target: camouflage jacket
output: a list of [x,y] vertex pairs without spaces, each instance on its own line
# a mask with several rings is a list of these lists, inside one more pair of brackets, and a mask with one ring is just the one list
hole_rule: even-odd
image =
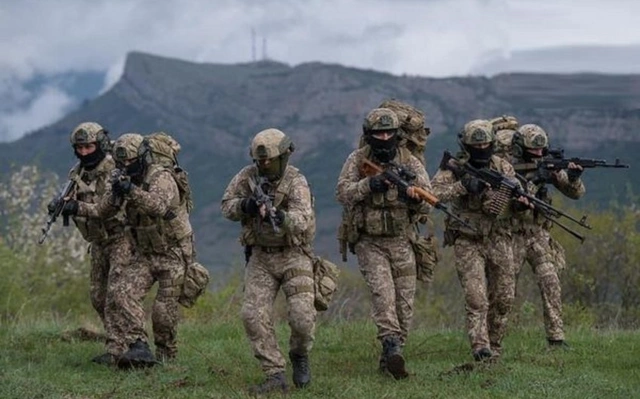
[[283,225],[279,228],[279,232],[275,231],[269,222],[258,215],[252,216],[243,212],[241,205],[243,199],[252,197],[254,195],[252,187],[258,175],[258,170],[254,164],[243,168],[239,173],[234,176],[225,190],[221,202],[221,209],[223,216],[232,221],[240,221],[242,226],[240,243],[245,246],[263,246],[267,247],[311,245],[315,236],[316,221],[311,192],[306,179],[302,173],[295,167],[288,165],[281,179],[277,181],[266,184],[262,187],[266,194],[272,199],[272,203],[275,208],[284,212],[285,218]]
[[[76,188],[74,197],[77,201],[91,204],[95,204],[110,188],[110,181],[111,173],[115,168],[115,163],[110,154],[105,155],[107,156],[93,169],[87,171],[78,164],[69,172],[69,179],[76,183]],[[86,241],[97,244],[111,240],[122,235],[124,230],[124,216],[123,212],[117,212],[105,217],[90,217],[78,215],[73,217],[73,221]]]
[[[536,165],[533,163],[527,163],[524,159],[512,157],[511,161],[521,181],[526,187],[529,194],[534,195],[551,205],[551,199],[547,189],[549,182],[568,198],[576,200],[582,197],[586,191],[583,181],[579,178],[570,182],[567,172],[564,170],[549,173],[549,178],[542,181],[535,181],[538,177]],[[519,219],[522,224],[520,227],[526,227],[527,224],[533,224],[543,226],[550,229],[551,223],[534,211],[528,211],[519,215]]]
[[[486,236],[492,233],[504,234],[511,230],[511,224],[510,220],[514,210],[509,207],[497,217],[489,213],[489,208],[495,195],[494,191],[489,188],[480,194],[469,194],[461,182],[451,170],[440,168],[432,179],[433,193],[442,203],[452,202],[452,212],[457,214],[463,219],[467,219],[476,227],[477,231],[472,230],[452,219],[447,218],[445,223],[448,230],[453,230],[469,236]],[[517,182],[516,176],[512,165],[504,159],[494,155],[490,161],[489,168],[496,171]]]
[[179,190],[171,171],[159,165],[152,165],[147,168],[141,185],[133,185],[130,192],[121,199],[114,196],[110,186],[105,194],[97,204],[80,203],[78,214],[98,217],[115,213],[124,208],[129,228],[137,249],[143,253],[152,253],[161,254],[172,248],[180,247],[183,240],[191,238],[192,230],[186,207],[181,201]]
[[[430,205],[424,201],[414,202],[403,199],[395,186],[390,186],[386,193],[372,193],[369,185],[370,177],[365,176],[362,171],[363,159],[371,159],[371,150],[369,146],[365,146],[352,152],[348,157],[341,171],[335,191],[337,201],[341,203],[349,214],[350,219],[347,223],[351,231],[346,234],[352,237],[357,237],[361,234],[376,236],[408,236],[414,232],[413,227],[414,223],[418,221],[424,222],[431,209]],[[402,166],[415,175],[415,179],[410,183],[420,188],[431,191],[431,185],[428,174],[421,162],[406,149],[401,148],[396,155],[393,162]],[[357,238],[348,240],[353,243]]]

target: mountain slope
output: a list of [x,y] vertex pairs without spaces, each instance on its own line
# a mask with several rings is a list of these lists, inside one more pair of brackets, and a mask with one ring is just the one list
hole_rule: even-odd
[[[264,128],[277,127],[289,134],[298,146],[291,161],[306,174],[315,194],[318,217],[317,251],[336,259],[335,231],[341,212],[333,198],[335,183],[343,162],[358,140],[363,116],[383,100],[392,97],[409,101],[425,111],[432,133],[427,153],[429,172],[434,173],[443,148],[456,148],[455,135],[466,121],[476,118],[488,118],[505,113],[517,115],[523,123],[540,123],[550,133],[553,145],[566,147],[568,155],[619,156],[628,162],[640,147],[640,76],[512,74],[486,78],[457,78],[437,79],[403,76],[317,63],[308,63],[293,67],[273,61],[233,65],[199,64],[138,53],[130,53],[121,80],[110,90],[54,124],[32,133],[13,143],[0,144],[0,169],[6,171],[10,165],[35,162],[63,175],[74,162],[67,136],[76,124],[88,120],[98,121],[110,131],[113,139],[126,132],[146,133],[161,130],[171,133],[182,143],[181,164],[189,171],[197,206],[193,217],[199,253],[203,259],[217,259],[219,267],[241,259],[241,249],[235,241],[240,227],[220,217],[219,201],[229,180],[244,165],[250,162],[248,147],[253,135]],[[612,189],[623,193],[626,182],[636,187],[639,179],[629,171],[590,172],[588,200],[610,201]]]

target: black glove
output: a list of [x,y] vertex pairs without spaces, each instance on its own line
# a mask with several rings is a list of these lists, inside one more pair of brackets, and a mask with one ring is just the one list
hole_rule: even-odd
[[68,200],[63,207],[61,212],[63,216],[73,216],[77,215],[79,206],[78,201],[77,201],[73,199]]
[[486,183],[477,178],[467,174],[461,180],[462,184],[469,194],[479,194],[483,192],[486,187]]
[[246,198],[242,200],[241,205],[241,209],[245,214],[252,215],[257,215],[259,212],[259,207],[255,199],[253,198]]
[[56,198],[55,198],[49,202],[47,206],[47,209],[49,214],[53,214],[58,206],[59,204],[59,200]]
[[369,178],[369,186],[372,193],[384,193],[388,191],[389,187],[385,181],[384,176],[380,174]]
[[127,194],[131,191],[132,185],[131,181],[128,179],[119,179],[115,181],[114,181],[112,185],[112,191],[118,196],[122,196]]
[[583,172],[583,170],[578,168],[568,168],[567,171],[568,178],[570,182],[574,182],[578,180],[581,176]]
[[284,223],[285,219],[286,216],[284,211],[277,209],[279,210],[276,210],[274,221],[275,221],[276,226],[280,227]]

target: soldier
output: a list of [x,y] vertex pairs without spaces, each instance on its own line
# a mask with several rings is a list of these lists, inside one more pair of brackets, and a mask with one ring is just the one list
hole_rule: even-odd
[[[310,190],[305,177],[294,167],[288,164],[289,157],[294,149],[293,141],[280,130],[271,128],[259,132],[251,142],[250,152],[255,164],[244,167],[231,181],[225,191],[221,203],[222,214],[228,219],[241,222],[242,230],[240,241],[244,247],[247,260],[244,281],[244,295],[241,317],[255,356],[260,362],[267,380],[249,390],[253,393],[259,394],[275,391],[287,391],[285,372],[285,360],[278,347],[272,316],[273,303],[280,288],[285,294],[288,310],[288,322],[291,329],[289,358],[293,367],[293,381],[296,387],[302,388],[310,384],[311,378],[308,356],[313,344],[316,318],[316,311],[314,307],[313,268],[310,256],[311,245],[315,236],[315,219]],[[261,190],[264,196],[258,195]]]
[[[63,217],[73,215],[74,223],[86,241],[90,243],[91,268],[90,273],[90,300],[100,318],[107,336],[106,353],[92,358],[93,362],[106,365],[113,364],[114,358],[120,354],[120,349],[109,338],[112,334],[112,326],[109,321],[109,312],[114,311],[106,305],[107,292],[112,289],[112,275],[129,264],[132,248],[131,242],[124,235],[124,216],[121,211],[107,217],[90,217],[75,215],[74,208],[75,200],[93,204],[99,201],[100,197],[108,191],[111,173],[116,165],[109,152],[111,144],[106,129],[94,122],[83,122],[72,131],[70,139],[72,147],[79,162],[70,172],[69,179],[75,182],[76,188],[71,199],[62,210]],[[48,209],[51,213],[57,208],[55,199],[48,204]]]
[[118,368],[151,367],[158,363],[149,349],[147,334],[144,328],[144,316],[143,300],[156,280],[159,286],[152,310],[153,329],[157,360],[162,362],[175,358],[177,351],[178,302],[185,271],[185,266],[191,254],[185,252],[185,248],[190,250],[193,237],[185,202],[181,194],[171,169],[153,161],[149,148],[144,145],[142,135],[130,133],[120,136],[114,146],[114,157],[120,169],[124,171],[126,177],[114,179],[109,191],[97,205],[81,202],[76,205],[78,215],[97,217],[117,212],[124,207],[136,251],[133,261],[120,271],[107,298],[107,304],[122,311],[113,313],[111,322],[116,332],[113,339],[122,348],[129,348],[117,360]]
[[389,184],[381,174],[369,177],[362,172],[363,160],[370,160],[385,169],[400,165],[414,175],[413,185],[425,189],[431,189],[428,175],[422,163],[405,148],[398,146],[398,136],[399,122],[396,114],[387,108],[376,108],[369,112],[363,122],[363,131],[366,145],[351,153],[343,166],[336,188],[336,198],[346,209],[350,209],[351,220],[347,222],[349,241],[358,259],[359,267],[372,295],[372,315],[378,331],[377,336],[383,346],[378,366],[381,372],[389,372],[396,380],[408,377],[402,350],[407,339],[413,314],[413,307],[416,285],[416,260],[410,239],[414,233],[414,222],[425,219],[430,209],[411,189],[405,190]]
[[[434,194],[443,202],[452,202],[452,211],[475,226],[475,231],[451,219],[446,220],[444,246],[453,245],[458,276],[465,295],[467,331],[474,359],[479,361],[500,355],[508,317],[514,301],[516,281],[509,208],[496,216],[491,213],[492,200],[498,201],[498,193],[492,190],[482,181],[465,172],[462,164],[466,162],[477,168],[489,168],[515,180],[515,173],[512,166],[505,160],[493,155],[495,140],[491,123],[485,120],[474,120],[467,123],[457,137],[462,152],[455,163],[442,165],[432,180]],[[520,210],[527,204],[525,199],[519,199],[524,202],[509,201],[507,206]]]
[[[531,211],[522,214],[518,219],[521,244],[515,258],[519,267],[526,261],[530,264],[538,283],[542,299],[545,328],[548,344],[553,347],[567,347],[563,328],[561,288],[558,271],[561,265],[554,264],[556,249],[560,245],[550,235],[551,222],[535,212]],[[520,127],[513,137],[511,149],[511,162],[531,194],[551,204],[551,200],[547,188],[549,183],[556,187],[561,193],[572,199],[579,199],[585,192],[585,187],[580,177],[583,171],[582,166],[570,163],[567,169],[542,175],[536,165],[548,153],[549,143],[547,134],[539,125],[527,124]],[[561,257],[564,251],[560,249]]]

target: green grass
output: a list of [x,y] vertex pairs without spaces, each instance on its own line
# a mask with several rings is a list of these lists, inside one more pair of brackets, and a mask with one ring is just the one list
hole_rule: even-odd
[[[510,331],[505,343],[505,354],[497,364],[479,366],[472,362],[465,334],[461,331],[429,330],[419,329],[411,333],[405,352],[411,377],[400,382],[377,373],[378,346],[372,321],[338,323],[325,321],[318,325],[315,346],[311,356],[313,384],[303,391],[293,389],[288,396],[295,398],[632,398],[640,396],[640,332],[579,330],[569,331],[570,350],[547,350],[541,328]],[[247,398],[246,387],[263,379],[258,364],[252,355],[241,324],[237,321],[221,324],[186,322],[179,327],[180,352],[175,363],[147,370],[121,371],[93,364],[90,359],[103,351],[102,343],[96,341],[64,338],[64,332],[78,327],[71,323],[49,321],[22,322],[2,326],[0,333],[0,398],[97,398],[104,399],[127,398]],[[278,328],[281,348],[287,353],[288,326],[281,324]]]

